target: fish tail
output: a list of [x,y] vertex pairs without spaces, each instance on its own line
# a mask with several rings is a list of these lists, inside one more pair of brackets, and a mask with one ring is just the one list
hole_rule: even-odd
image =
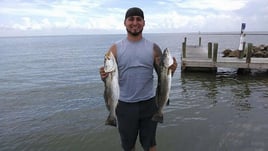
[[159,112],[158,112],[154,114],[152,118],[152,120],[160,123],[163,123],[163,114]]
[[170,99],[168,99],[166,105],[167,107],[170,103]]
[[117,127],[117,121],[116,117],[115,117],[111,115],[109,115],[105,123],[105,125],[109,125],[112,126]]

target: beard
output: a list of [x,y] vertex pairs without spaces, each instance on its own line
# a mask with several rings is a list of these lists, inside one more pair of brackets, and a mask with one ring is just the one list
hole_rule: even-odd
[[128,29],[126,29],[129,34],[133,36],[137,36],[141,34],[143,30],[142,28],[140,31],[137,31],[133,32]]

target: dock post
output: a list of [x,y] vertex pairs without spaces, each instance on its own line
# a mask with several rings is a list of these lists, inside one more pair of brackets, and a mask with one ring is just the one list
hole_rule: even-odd
[[201,37],[199,37],[199,48],[201,45]]
[[185,44],[187,41],[187,37],[185,37],[184,40]]
[[245,46],[246,42],[243,42],[242,50],[239,54],[239,59],[242,59],[244,57],[245,51]]
[[208,57],[209,59],[212,58],[212,43],[210,41],[208,44]]
[[182,45],[182,58],[186,58],[186,42],[183,42]]
[[252,43],[248,43],[248,49],[246,59],[246,63],[250,63],[251,62],[252,48],[253,44]]
[[217,62],[218,46],[218,43],[214,43],[213,48],[213,61],[214,63]]

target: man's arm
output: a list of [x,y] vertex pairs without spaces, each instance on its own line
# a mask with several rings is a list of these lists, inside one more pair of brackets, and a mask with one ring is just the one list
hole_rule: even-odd
[[155,70],[157,73],[158,75],[160,71],[160,61],[162,54],[162,52],[160,48],[157,44],[154,44],[153,48],[154,52],[154,66]]

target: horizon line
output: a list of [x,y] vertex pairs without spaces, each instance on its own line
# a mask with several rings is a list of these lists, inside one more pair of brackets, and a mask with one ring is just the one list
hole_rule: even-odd
[[[0,38],[12,38],[29,37],[50,37],[71,36],[80,36],[101,35],[125,35],[126,33],[92,33],[88,33],[86,34],[58,34],[52,35],[54,34],[48,35],[31,35],[27,35],[9,36],[0,36]],[[182,34],[205,35],[239,35],[242,33],[237,31],[232,31],[214,32],[203,32],[199,31],[197,32],[165,32],[167,33],[161,32],[151,32],[149,33],[145,32],[142,34]],[[244,33],[247,35],[268,35],[268,31],[248,31]],[[264,33],[261,33],[262,32]]]

